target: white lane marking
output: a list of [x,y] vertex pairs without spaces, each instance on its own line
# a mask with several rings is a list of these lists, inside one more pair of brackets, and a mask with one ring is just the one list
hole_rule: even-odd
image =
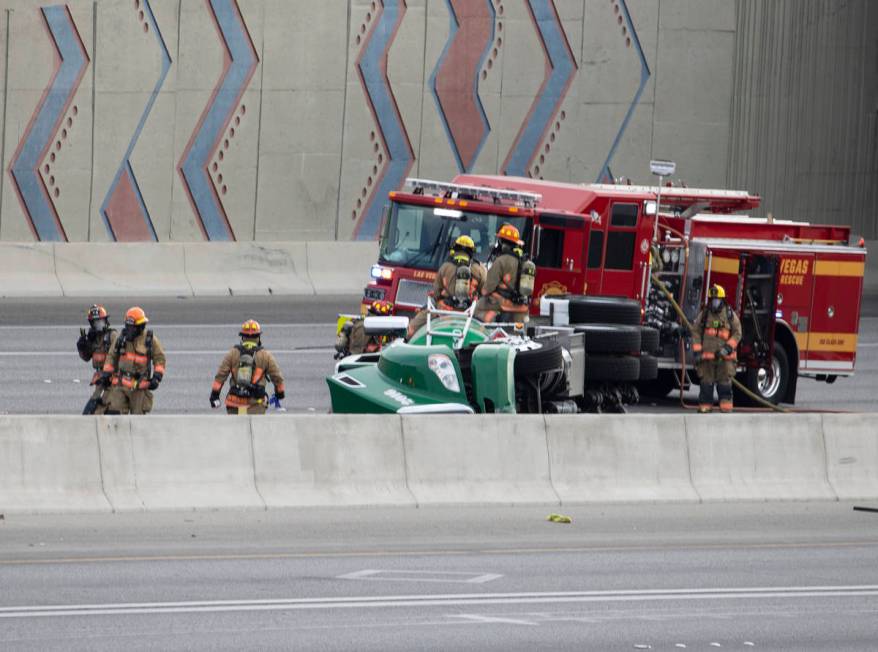
[[[0,351],[0,356],[12,356],[19,357],[23,356],[38,357],[52,356],[59,357],[75,357],[75,351],[65,350],[63,351]],[[332,347],[303,347],[295,349],[269,349],[272,354],[279,355],[286,355],[319,353],[324,354],[336,350]],[[229,351],[227,347],[222,349],[208,350],[181,350],[165,349],[166,355],[221,355]]]
[[449,583],[482,584],[501,578],[503,574],[450,571],[408,570],[379,570],[367,569],[337,576],[336,579],[380,581],[436,582]]
[[460,619],[483,624],[510,624],[530,626],[537,626],[538,623],[526,620],[504,617],[483,616],[476,614],[456,614],[448,616],[449,618]]
[[415,608],[429,606],[439,607],[521,604],[622,602],[786,598],[868,597],[878,595],[878,585],[852,586],[755,587],[749,588],[627,590],[515,593],[410,595],[246,600],[231,600],[65,605],[0,607],[0,618],[19,618],[76,616],[220,612],[397,607]]

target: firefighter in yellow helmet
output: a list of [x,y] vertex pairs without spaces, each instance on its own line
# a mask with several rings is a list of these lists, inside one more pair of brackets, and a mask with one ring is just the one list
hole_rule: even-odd
[[[383,336],[367,335],[365,331],[364,319],[361,317],[345,322],[338,333],[335,348],[337,352],[336,357],[337,359],[356,354],[376,352],[380,350],[385,342]],[[390,301],[376,300],[371,303],[368,309],[368,314],[374,316],[391,316],[393,309],[393,305]]]
[[709,288],[707,305],[699,314],[692,326],[692,349],[696,356],[697,364],[696,369],[700,380],[699,412],[708,413],[712,411],[713,403],[713,389],[715,383],[719,400],[720,410],[725,413],[731,412],[733,408],[732,391],[732,380],[735,375],[737,363],[736,350],[742,336],[742,327],[738,317],[726,301],[726,293],[722,286],[714,284]]
[[79,356],[86,362],[91,362],[94,370],[90,385],[95,387],[94,393],[86,404],[83,414],[104,414],[106,409],[103,398],[106,388],[99,382],[108,353],[113,348],[118,334],[116,330],[111,328],[107,311],[103,305],[95,304],[87,310],[87,317],[89,325],[88,332],[80,328],[80,336],[76,344]]
[[241,342],[230,349],[223,359],[214,379],[210,396],[210,406],[217,409],[220,405],[220,391],[228,378],[230,385],[225,402],[227,414],[253,414],[260,415],[265,413],[269,402],[266,386],[269,381],[273,384],[276,397],[278,401],[285,399],[285,390],[284,379],[276,359],[270,352],[261,346],[261,324],[251,319],[244,322],[239,333]]
[[147,330],[146,326],[149,321],[143,309],[135,305],[126,312],[123,330],[108,353],[99,382],[110,390],[106,399],[107,405],[106,414],[133,414],[140,415],[149,413],[153,406],[153,391],[159,387],[165,373],[166,357],[161,343],[151,330]]
[[488,270],[486,281],[481,292],[482,296],[477,304],[475,317],[484,322],[493,322],[499,318],[503,322],[527,322],[528,306],[533,292],[535,275],[535,267],[532,261],[526,259],[522,248],[524,244],[516,227],[508,223],[502,225],[498,231],[495,247],[496,256]]
[[[447,259],[440,267],[435,278],[431,293],[438,309],[442,310],[463,311],[469,308],[473,301],[479,298],[487,276],[485,268],[475,257],[475,243],[469,235],[461,235],[456,239]],[[427,322],[427,312],[424,308],[410,322],[407,335],[409,338]]]

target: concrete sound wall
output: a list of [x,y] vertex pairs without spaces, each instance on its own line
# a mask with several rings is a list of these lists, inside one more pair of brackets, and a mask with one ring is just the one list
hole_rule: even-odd
[[311,506],[462,504],[546,504],[878,499],[878,434],[863,415],[704,415],[492,416],[397,417],[390,415],[302,415],[251,417],[0,417],[0,513],[35,512],[130,511],[182,509],[257,509]]
[[[388,190],[397,188],[408,174],[445,179],[469,170],[587,182],[622,175],[645,181],[650,157],[676,158],[680,175],[691,185],[720,187],[740,182],[769,199],[764,208],[779,217],[797,217],[808,188],[820,188],[822,209],[806,217],[856,223],[867,237],[875,237],[876,160],[874,38],[878,13],[869,1],[812,3],[805,17],[794,0],[766,4],[725,0],[185,0],[4,0],[0,5],[0,170],[0,241],[282,241],[374,239]],[[835,47],[836,37],[809,38],[836,22],[847,29],[844,48]],[[836,80],[819,99],[808,89],[811,78]],[[808,75],[829,52],[837,74]],[[840,203],[828,183],[854,178],[844,189],[850,199]],[[786,35],[780,59],[768,44],[774,31]],[[811,122],[784,118],[816,105]],[[837,140],[827,124],[845,124],[844,139]],[[852,158],[835,151],[858,143]],[[785,96],[787,78],[798,80],[793,93]]]

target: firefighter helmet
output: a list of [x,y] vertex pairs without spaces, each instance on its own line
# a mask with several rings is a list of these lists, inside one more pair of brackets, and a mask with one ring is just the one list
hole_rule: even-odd
[[372,303],[369,308],[369,312],[374,315],[383,316],[387,316],[391,314],[393,307],[393,305],[390,301],[379,300]]
[[511,243],[511,244],[521,246],[523,242],[520,237],[519,229],[513,225],[505,222],[498,231],[496,237],[500,240],[504,240]]
[[455,249],[465,249],[474,252],[475,248],[475,244],[473,240],[470,236],[466,235],[461,235],[455,240],[454,245]]
[[134,306],[127,311],[125,315],[125,326],[138,326],[145,325],[149,321],[142,307]]
[[713,284],[710,288],[708,294],[709,298],[714,299],[712,298],[724,299],[726,298],[726,294],[724,289],[721,285]]
[[103,305],[98,304],[94,304],[87,310],[87,318],[89,322],[101,319],[107,319],[108,315],[107,311]]
[[242,337],[257,337],[261,335],[261,327],[259,323],[253,319],[249,319],[242,324],[239,334]]

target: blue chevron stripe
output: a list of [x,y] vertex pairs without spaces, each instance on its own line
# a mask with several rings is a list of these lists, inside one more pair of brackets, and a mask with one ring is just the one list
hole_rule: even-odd
[[66,5],[42,6],[41,11],[61,60],[60,65],[43,100],[36,110],[36,115],[23,137],[19,151],[9,166],[10,173],[36,237],[42,241],[66,241],[67,237],[38,169],[50,146],[53,138],[76,91],[89,59]]
[[634,46],[641,63],[641,76],[638,88],[612,144],[605,161],[597,177],[597,181],[612,181],[613,177],[610,169],[610,165],[613,158],[644,90],[651,73],[634,25],[627,7],[627,0],[618,0]]
[[396,103],[382,68],[382,62],[385,58],[395,32],[395,27],[405,8],[405,0],[384,0],[379,22],[374,28],[358,65],[368,99],[371,104],[386,145],[388,160],[379,183],[373,189],[355,232],[357,239],[373,239],[378,236],[384,201],[389,192],[398,189],[402,184],[414,158],[404,126],[398,113]]
[[257,64],[258,59],[240,13],[236,0],[209,0],[209,4],[214,15],[232,62],[225,71],[215,94],[206,109],[199,127],[185,153],[180,166],[180,170],[207,239],[212,240],[234,240],[235,237],[208,173],[207,167],[221,139],[222,134],[231,118]]
[[160,52],[162,67],[160,75],[155,85],[142,115],[100,209],[100,213],[103,219],[109,235],[113,241],[117,240],[106,212],[107,206],[117,187],[123,173],[128,170],[144,219],[154,240],[158,240],[154,225],[139,189],[130,160],[131,155],[161,89],[171,65],[172,60],[152,10],[150,0],[143,0],[143,5],[148,22],[155,36]]
[[564,98],[566,86],[576,71],[576,64],[571,56],[563,29],[554,8],[552,0],[527,0],[531,11],[550,61],[551,73],[540,96],[536,99],[526,124],[507,159],[504,173],[509,175],[524,176],[537,149],[540,145],[544,134]]

